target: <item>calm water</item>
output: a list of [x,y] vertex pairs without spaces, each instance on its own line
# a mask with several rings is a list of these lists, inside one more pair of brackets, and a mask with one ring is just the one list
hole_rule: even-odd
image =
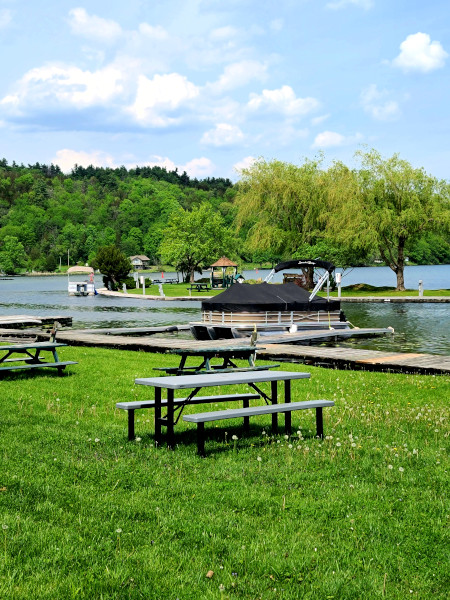
[[[167,302],[97,296],[91,297],[70,297],[67,293],[67,278],[63,276],[44,277],[20,277],[9,280],[0,280],[0,315],[49,315],[72,316],[74,328],[98,328],[134,326],[155,326],[187,323],[200,318],[200,301]],[[395,351],[425,352],[443,354],[450,354],[450,304],[352,304],[343,302],[342,307],[349,321],[359,327],[394,327],[396,335],[365,340],[349,341],[344,344],[365,348],[373,348]],[[426,289],[450,288],[450,264],[445,266],[407,267],[405,275],[407,287],[416,288],[419,279],[423,280]],[[375,285],[396,285],[391,271],[384,267],[355,269],[344,277],[343,285],[365,282]],[[267,271],[243,272],[246,277],[264,277]],[[101,287],[101,278],[96,276],[97,287]]]

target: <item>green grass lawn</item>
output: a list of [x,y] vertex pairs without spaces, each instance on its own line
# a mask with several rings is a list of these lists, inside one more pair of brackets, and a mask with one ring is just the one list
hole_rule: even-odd
[[[324,410],[326,440],[314,439],[314,412],[293,413],[294,433],[290,438],[270,435],[270,415],[252,419],[250,435],[243,437],[240,422],[208,424],[207,458],[196,457],[195,427],[180,422],[177,428],[175,450],[153,445],[152,411],[137,412],[136,442],[127,442],[126,413],[114,409],[117,401],[149,398],[149,388],[134,385],[134,378],[153,375],[152,367],[176,365],[177,357],[115,350],[68,347],[60,350],[60,359],[80,361],[63,378],[50,371],[16,374],[3,378],[0,429],[0,597],[8,600],[25,599],[246,599],[443,599],[448,597],[448,416],[449,378],[442,376],[421,376],[340,371],[286,364],[281,368],[311,372],[311,379],[293,382],[293,400],[324,398],[335,400],[335,407]],[[217,408],[212,405],[191,408],[192,412]]]
[[[355,286],[351,286],[342,289],[341,294],[342,298],[349,297],[367,296],[376,297],[376,296],[391,297],[418,296],[418,290],[407,290],[404,292],[396,292],[394,287],[379,287],[360,284],[362,290]],[[189,284],[183,283],[178,284],[164,284],[163,287],[164,294],[169,297],[189,296],[188,288]],[[443,289],[441,290],[424,290],[424,296],[450,296],[450,289]],[[191,296],[207,297],[216,295],[224,291],[221,289],[215,289],[205,292],[198,292],[192,289]],[[159,296],[159,285],[150,285],[145,288],[145,294]],[[142,295],[143,291],[142,288],[136,289],[132,289],[128,288],[128,293]],[[337,297],[337,291],[333,291],[330,296]],[[326,296],[326,291],[322,290],[319,295]]]

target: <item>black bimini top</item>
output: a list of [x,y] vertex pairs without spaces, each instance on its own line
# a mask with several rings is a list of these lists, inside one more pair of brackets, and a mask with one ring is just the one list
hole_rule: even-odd
[[340,310],[340,301],[335,300],[329,301],[321,297],[315,297],[309,302],[309,292],[293,283],[279,284],[262,283],[258,284],[241,284],[237,283],[215,297],[202,302],[202,311],[250,312],[273,311],[333,311]]

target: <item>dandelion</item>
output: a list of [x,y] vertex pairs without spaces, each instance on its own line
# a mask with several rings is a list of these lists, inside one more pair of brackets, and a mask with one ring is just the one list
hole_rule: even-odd
[[263,436],[267,434],[266,433],[263,429],[262,434]]
[[136,437],[136,442],[140,442],[142,438],[140,437]]
[[388,467],[388,469],[392,470],[393,469],[393,465],[389,464]]
[[234,441],[238,440],[238,437],[235,435],[233,435],[232,437],[232,441],[233,439]]
[[97,443],[101,441],[100,440],[99,438],[95,438],[95,440],[93,440]]
[[116,533],[120,534],[121,532],[122,534],[122,530],[123,529],[120,528],[116,529]]
[[338,441],[336,444],[337,447],[340,447],[341,445],[340,441],[339,443]]
[[356,447],[356,443],[354,442],[353,441],[351,445],[353,448]]
[[222,584],[219,585],[219,589],[222,593],[225,589],[225,586]]
[[289,436],[288,435],[284,435],[284,439],[287,440],[289,439]]
[[8,525],[6,524],[2,524],[2,528],[5,532],[8,528]]
[[258,456],[257,459],[258,462],[261,462],[262,460],[261,456]]
[[289,444],[288,447],[290,449],[292,449],[293,445],[292,447],[292,444]]
[[404,468],[403,467],[399,467],[399,472],[404,472]]

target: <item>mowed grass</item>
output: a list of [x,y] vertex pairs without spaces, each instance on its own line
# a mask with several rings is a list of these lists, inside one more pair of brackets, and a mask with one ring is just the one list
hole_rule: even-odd
[[[281,368],[311,372],[311,379],[293,382],[293,400],[324,398],[335,400],[335,407],[324,410],[326,440],[315,439],[314,412],[293,413],[294,434],[286,440],[282,431],[275,437],[270,434],[270,415],[254,418],[250,435],[243,437],[241,422],[208,424],[207,458],[196,457],[195,427],[178,423],[175,450],[153,445],[152,411],[137,412],[136,432],[140,440],[127,442],[126,414],[114,408],[117,401],[149,398],[150,389],[134,385],[134,378],[155,375],[151,367],[175,365],[176,357],[114,350],[68,347],[60,350],[61,360],[79,360],[63,378],[45,370],[3,378],[0,411],[0,597],[7,599],[235,599],[361,599],[448,598],[448,377],[338,371],[287,364]],[[190,411],[216,409],[216,405],[192,407]],[[217,387],[204,393],[221,393]]]

